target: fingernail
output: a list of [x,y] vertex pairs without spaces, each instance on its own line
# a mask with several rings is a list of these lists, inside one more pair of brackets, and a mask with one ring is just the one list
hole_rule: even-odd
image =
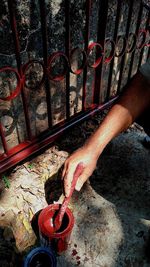
[[65,192],[65,197],[68,197],[69,195],[69,193],[67,192]]
[[76,184],[75,188],[77,191],[81,191],[80,190],[82,186],[84,184],[78,181]]

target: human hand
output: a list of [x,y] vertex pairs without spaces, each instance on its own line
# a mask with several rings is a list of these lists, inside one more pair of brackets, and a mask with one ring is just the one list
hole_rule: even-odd
[[96,166],[97,160],[97,156],[95,155],[93,150],[88,148],[85,146],[82,147],[74,152],[66,161],[64,165],[64,168],[62,174],[62,178],[64,182],[64,188],[65,196],[68,197],[70,193],[71,186],[74,174],[78,165],[82,163],[83,169],[83,170],[79,177],[78,178],[75,188],[79,192],[81,188],[85,182],[92,174]]

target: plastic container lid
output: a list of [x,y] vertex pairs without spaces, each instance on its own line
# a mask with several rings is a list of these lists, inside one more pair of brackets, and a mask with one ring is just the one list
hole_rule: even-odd
[[56,267],[57,265],[56,257],[54,252],[49,248],[43,247],[38,247],[34,249],[26,256],[24,263],[24,267]]

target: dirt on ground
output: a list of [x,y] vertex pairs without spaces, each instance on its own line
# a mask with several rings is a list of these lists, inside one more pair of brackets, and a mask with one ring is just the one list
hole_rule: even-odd
[[[58,257],[58,266],[71,267],[77,266],[86,267],[147,267],[149,266],[147,245],[149,241],[150,217],[149,205],[150,201],[150,150],[145,148],[142,144],[145,134],[141,127],[136,124],[116,138],[108,145],[98,161],[97,167],[90,180],[79,193],[75,192],[70,205],[76,221],[71,237],[71,241],[68,250],[62,255]],[[72,129],[63,136],[52,146],[41,154],[18,166],[10,172],[5,174],[10,183],[10,187],[6,189],[1,190],[0,211],[0,224],[1,228],[0,237],[0,267],[9,266],[15,267],[21,266],[22,259],[27,252],[31,250],[37,243],[35,234],[32,229],[30,221],[34,213],[43,208],[54,200],[58,200],[62,193],[62,188],[60,180],[61,174],[61,167],[69,154],[82,145],[85,141],[97,127],[105,114],[98,115]]]

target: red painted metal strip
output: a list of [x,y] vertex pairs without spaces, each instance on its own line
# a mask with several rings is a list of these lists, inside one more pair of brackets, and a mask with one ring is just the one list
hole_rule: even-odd
[[[91,5],[91,0],[87,0],[86,3],[86,18],[85,33],[85,44],[84,49],[86,53],[87,54],[89,42],[89,23],[90,19]],[[87,74],[87,66],[85,66],[83,73],[83,85],[82,100],[82,110],[83,112],[86,108],[86,90]]]
[[[89,47],[88,45],[87,57],[88,66],[95,69],[96,68],[100,65],[101,62],[103,57],[103,53],[104,53],[102,45],[99,43],[93,42],[91,43],[90,43]],[[96,55],[96,59],[94,63],[92,64],[91,65],[88,61],[88,58],[91,52],[96,46],[97,51]]]
[[[107,21],[108,9],[108,2],[110,1],[106,0],[108,1],[100,1],[99,14],[98,28],[97,39],[97,43],[100,43],[102,46],[104,51],[105,34]],[[95,81],[94,90],[93,99],[93,103],[99,104],[100,98],[100,94],[102,70],[102,64],[98,64],[100,65],[96,68],[95,75]]]
[[[66,29],[65,42],[65,50],[67,51],[65,51],[68,58],[69,60],[70,52],[70,45],[71,47],[70,40],[70,5],[69,0],[65,0],[65,25]],[[66,118],[69,119],[70,115],[70,74],[69,70],[66,74]]]
[[[9,10],[10,20],[12,31],[15,47],[16,58],[18,70],[21,77],[22,79],[22,68],[21,63],[20,50],[19,39],[17,30],[17,26],[15,12],[14,2],[13,0],[9,0],[8,2],[8,6]],[[23,105],[25,118],[27,134],[28,134],[29,139],[32,139],[32,136],[30,124],[28,110],[26,100],[24,89],[24,86],[22,86],[21,94],[22,98]]]
[[149,10],[146,22],[145,29],[144,30],[140,30],[144,33],[144,44],[142,45],[141,43],[142,47],[141,51],[138,65],[138,70],[140,66],[142,61],[144,51],[145,45],[146,47],[145,43],[147,35],[147,28],[149,27],[150,19],[150,12]]
[[[130,26],[131,18],[133,10],[133,5],[135,0],[131,1],[130,0],[129,7],[128,16],[126,28],[126,37],[125,35],[126,40],[128,39]],[[122,78],[123,76],[123,72],[125,60],[125,55],[127,54],[123,54],[121,61],[121,65],[120,70],[119,79],[117,89],[117,94],[119,94],[121,85]]]
[[[41,29],[43,45],[43,54],[44,64],[47,69],[48,66],[48,41],[47,32],[47,28],[46,17],[47,19],[46,13],[46,9],[45,0],[39,0],[40,13],[41,25]],[[46,97],[47,105],[47,109],[48,119],[49,129],[52,125],[52,121],[51,106],[51,98],[50,85],[48,79],[48,78],[46,75],[45,82]]]
[[88,117],[92,116],[98,112],[103,110],[110,106],[111,105],[116,101],[118,97],[115,97],[108,102],[102,105],[96,105],[90,110],[81,113],[77,115],[73,116],[73,118],[67,122],[67,120],[64,122],[59,123],[56,127],[54,127],[52,134],[48,131],[44,134],[36,138],[30,142],[25,143],[18,146],[18,150],[16,146],[16,154],[12,154],[15,152],[13,150],[9,152],[9,156],[6,158],[1,158],[0,167],[0,173],[2,173],[8,169],[14,166],[18,163],[30,156],[36,152],[40,151],[43,148],[45,148],[59,137],[66,131],[70,128],[74,126],[78,123],[80,123],[84,120],[90,118]]
[[10,18],[10,22],[12,30],[13,40],[14,38],[15,50],[16,58],[18,70],[21,76],[22,76],[22,69],[21,65],[20,48],[19,39],[18,37],[17,26],[15,14],[15,4],[13,0],[8,0],[8,6]]
[[[117,36],[118,32],[119,22],[120,17],[121,5],[121,1],[117,1],[117,13],[116,15],[115,26],[113,38],[114,42],[116,43]],[[107,102],[110,96],[110,92],[111,88],[112,78],[114,63],[114,56],[110,64],[110,68],[109,73],[108,82],[107,91],[106,100]]]
[[[141,21],[143,9],[143,5],[141,0],[138,16],[137,20],[136,33],[135,31],[136,36],[137,36],[139,29]],[[129,65],[128,79],[128,83],[131,77],[132,69],[134,60],[135,50],[132,52],[130,66]]]

